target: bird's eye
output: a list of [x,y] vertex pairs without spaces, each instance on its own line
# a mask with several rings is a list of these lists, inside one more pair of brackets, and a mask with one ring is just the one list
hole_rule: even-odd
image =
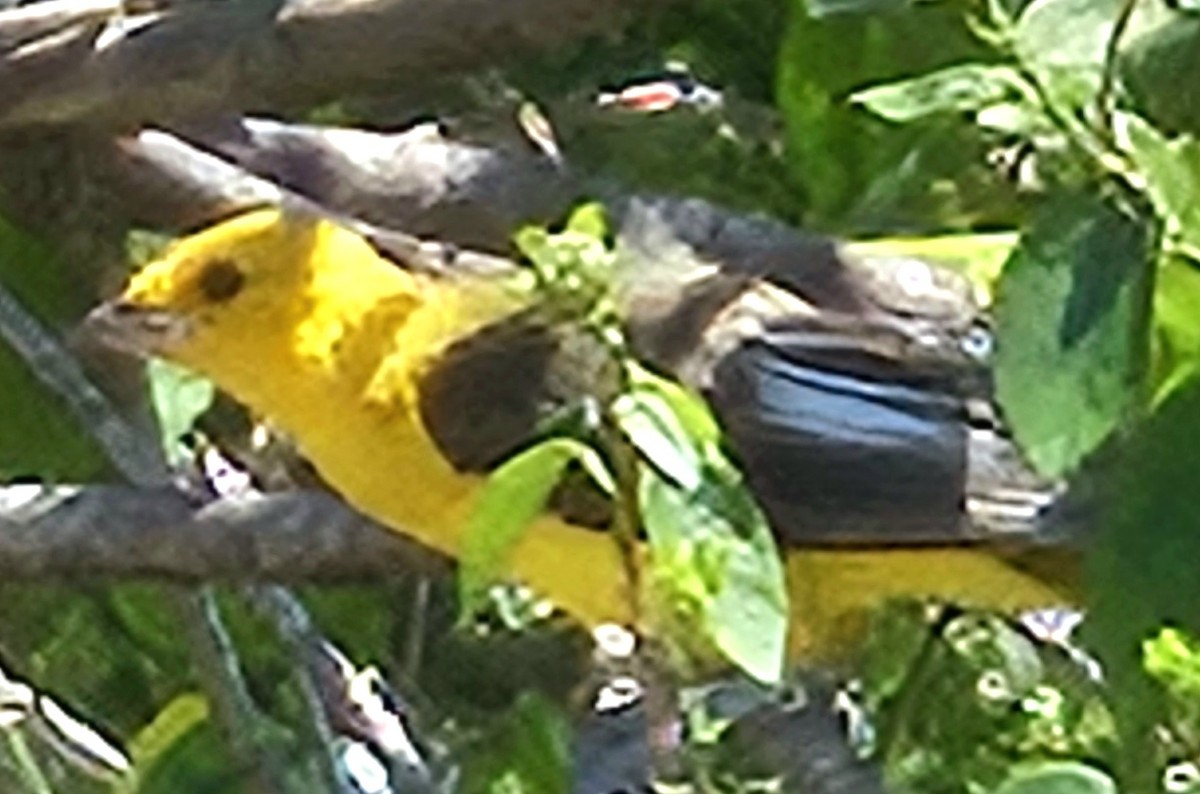
[[200,274],[199,285],[201,290],[208,300],[215,303],[225,302],[236,296],[241,290],[245,281],[245,276],[233,261],[225,259],[211,261]]
[[978,362],[985,362],[989,360],[993,352],[994,346],[994,338],[990,329],[985,325],[977,323],[960,339],[960,348],[964,354]]

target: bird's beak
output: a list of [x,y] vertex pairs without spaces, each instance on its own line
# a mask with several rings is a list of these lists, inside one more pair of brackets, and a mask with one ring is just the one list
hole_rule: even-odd
[[102,304],[91,311],[85,319],[82,328],[83,332],[92,336],[108,347],[139,355],[165,354],[187,338],[190,332],[190,323],[185,317],[166,309],[144,306],[120,298],[116,298]]

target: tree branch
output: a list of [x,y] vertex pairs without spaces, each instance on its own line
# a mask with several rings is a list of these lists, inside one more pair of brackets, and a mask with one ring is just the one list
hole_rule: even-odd
[[578,201],[590,197],[604,201],[622,245],[663,267],[717,264],[730,271],[780,279],[816,305],[832,310],[861,311],[875,289],[870,268],[858,268],[834,240],[795,229],[765,216],[737,214],[702,200],[625,194],[608,185],[587,184],[528,151],[494,148],[456,141],[441,135],[433,125],[421,125],[400,133],[380,133],[248,119],[190,134],[189,140],[157,130],[121,141],[123,156],[114,178],[133,218],[173,228],[198,225],[272,199],[282,186],[328,210],[381,227],[491,253],[512,254],[511,234],[523,224],[557,221]]
[[66,33],[93,26],[97,28],[122,13],[122,3],[118,0],[46,0],[42,2],[19,6],[0,11],[0,53],[11,53],[25,47],[36,47],[39,40],[44,47]]
[[[433,78],[513,62],[536,53],[553,51],[574,40],[619,29],[628,16],[668,4],[668,0],[452,0],[252,0],[248,2],[181,2],[139,17],[112,16],[103,31],[86,8],[79,14],[82,22],[62,32],[0,52],[0,129],[53,123],[128,128],[153,118],[157,123],[245,110],[274,111],[314,104],[384,86],[420,84]],[[0,42],[4,41],[5,19],[0,16]]]
[[220,499],[194,510],[173,490],[110,486],[44,488],[32,485],[0,487],[0,578],[7,580],[77,579],[81,577],[158,579],[178,583],[207,583],[215,581],[335,582],[390,577],[404,570],[445,571],[447,564],[443,559],[349,509],[332,496],[321,492],[297,492]]

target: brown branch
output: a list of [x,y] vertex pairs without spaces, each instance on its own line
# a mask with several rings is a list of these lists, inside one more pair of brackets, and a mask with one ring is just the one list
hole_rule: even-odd
[[617,31],[628,16],[668,4],[669,0],[451,0],[251,0],[247,2],[178,3],[135,19],[115,17],[106,32],[48,39],[0,53],[0,129],[54,123],[130,128],[151,120],[157,123],[254,109],[263,111],[310,105],[383,86],[414,85],[449,74],[509,63],[536,53],[549,52],[580,38]]
[[112,170],[114,193],[124,198],[127,211],[141,223],[176,229],[196,226],[253,205],[280,201],[286,191],[301,195],[332,212],[419,237],[446,240],[458,246],[498,253],[509,253],[512,232],[523,223],[553,220],[586,194],[582,186],[531,153],[515,149],[503,151],[448,139],[432,124],[422,124],[402,132],[386,134],[354,129],[307,126],[252,118],[212,125],[178,135],[162,130],[148,130],[120,141]]
[[443,559],[352,511],[330,495],[317,492],[299,492],[221,499],[194,510],[174,490],[108,486],[42,488],[23,485],[0,488],[0,580],[22,579],[141,578],[178,583],[356,581],[393,576],[402,571],[446,570]]
[[526,150],[492,148],[451,140],[429,124],[392,134],[248,120],[191,134],[190,143],[168,133],[155,132],[124,140],[114,191],[126,197],[129,214],[143,222],[175,228],[194,226],[270,198],[268,192],[282,186],[332,212],[392,230],[492,253],[510,254],[512,233],[524,223],[545,223],[562,218],[573,204],[587,197],[603,200],[622,244],[645,259],[668,267],[715,263],[734,272],[780,279],[815,304],[833,310],[862,310],[865,290],[870,291],[869,270],[856,273],[842,250],[830,239],[800,231],[764,216],[737,214],[701,200],[623,194],[606,185],[588,185]]
[[93,33],[102,25],[121,13],[122,5],[121,0],[48,0],[0,11],[0,55],[10,55],[22,48],[37,48],[40,41],[42,46],[51,46],[60,41],[62,36],[90,29]]

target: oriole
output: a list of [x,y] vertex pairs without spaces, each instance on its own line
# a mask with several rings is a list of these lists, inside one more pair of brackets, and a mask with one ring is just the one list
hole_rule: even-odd
[[[794,657],[838,657],[864,609],[892,596],[928,597],[1006,610],[1055,605],[1067,600],[1061,585],[1022,569],[1019,552],[1036,543],[1055,490],[1028,472],[990,414],[986,360],[972,316],[897,310],[869,296],[837,311],[814,308],[785,273],[752,275],[713,268],[671,287],[648,277],[627,292],[630,336],[647,361],[696,388],[708,399],[786,554],[792,614],[790,644]],[[122,295],[93,312],[92,325],[117,344],[191,367],[290,434],[331,486],[363,512],[433,548],[453,556],[484,471],[521,445],[562,390],[552,329],[531,320],[531,291],[514,288],[511,276],[425,274],[385,259],[361,236],[329,220],[275,208],[250,212],[183,239],[133,277]],[[586,624],[631,620],[619,554],[605,534],[548,513],[529,527],[514,555],[513,573]]]

